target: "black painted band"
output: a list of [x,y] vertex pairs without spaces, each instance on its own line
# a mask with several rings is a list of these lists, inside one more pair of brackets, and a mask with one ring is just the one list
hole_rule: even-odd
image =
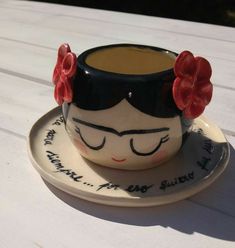
[[124,99],[125,99],[133,106],[142,112],[157,117],[172,117],[183,114],[175,105],[172,95],[172,85],[175,78],[173,68],[161,72],[139,75],[133,75],[109,72],[94,68],[85,63],[88,55],[99,50],[113,47],[134,46],[140,48],[148,48],[156,51],[169,52],[177,56],[177,54],[162,48],[131,44],[115,44],[117,45],[112,45],[94,48],[86,51],[77,57],[77,71],[73,81],[73,102],[80,108],[88,110],[99,110],[111,108]]

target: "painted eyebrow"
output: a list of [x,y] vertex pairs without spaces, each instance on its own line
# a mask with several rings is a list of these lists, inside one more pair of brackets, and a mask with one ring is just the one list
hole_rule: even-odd
[[112,128],[99,125],[98,125],[81,120],[73,117],[72,119],[76,122],[89,127],[101,130],[103,131],[112,133],[118,136],[122,136],[130,134],[143,134],[154,133],[158,132],[169,131],[170,128],[166,127],[159,128],[153,129],[143,129],[131,130],[127,130],[120,132]]

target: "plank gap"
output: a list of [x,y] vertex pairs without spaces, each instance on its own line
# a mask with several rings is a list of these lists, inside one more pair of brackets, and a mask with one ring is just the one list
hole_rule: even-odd
[[26,136],[23,135],[15,132],[8,129],[7,129],[0,127],[0,131],[14,136],[18,138],[26,140]]
[[192,198],[189,198],[185,200],[192,202],[190,203],[192,203],[208,209],[218,212],[223,215],[227,216],[228,217],[235,218],[235,216],[227,213],[221,210],[220,209],[205,205],[206,204],[203,204],[191,199]]
[[52,86],[52,83],[50,82],[39,78],[33,77],[32,76],[17,72],[12,71],[7,69],[1,68],[0,67],[0,71],[1,73],[13,76],[23,79],[30,81],[32,81],[36,83],[48,86]]

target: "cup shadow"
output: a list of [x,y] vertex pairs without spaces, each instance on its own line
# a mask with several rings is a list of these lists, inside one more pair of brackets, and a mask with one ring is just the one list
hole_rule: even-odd
[[[90,202],[83,200],[68,194],[58,189],[49,183],[44,181],[50,191],[54,194],[61,200],[70,206],[80,211],[100,219],[112,222],[120,223],[128,225],[145,226],[160,226],[165,228],[169,227],[186,234],[200,233],[209,236],[224,240],[235,241],[235,208],[231,209],[229,213],[220,210],[213,207],[216,206],[223,201],[223,204],[234,205],[231,198],[224,198],[214,197],[212,206],[202,203],[196,199],[202,193],[199,193],[194,197],[171,204],[162,206],[154,207],[135,208],[131,207],[113,207]],[[218,180],[207,189],[203,191],[203,198],[210,199],[210,193],[221,188],[224,189],[229,188],[235,177],[235,168],[232,166],[235,162],[235,149],[230,145],[230,153],[231,151],[228,167]]]

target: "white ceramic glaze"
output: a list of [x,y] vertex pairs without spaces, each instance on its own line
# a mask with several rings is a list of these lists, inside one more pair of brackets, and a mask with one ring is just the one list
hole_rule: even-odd
[[[182,130],[180,118],[177,116],[173,118],[159,118],[145,114],[132,106],[124,99],[118,104],[111,108],[104,110],[92,111],[81,109],[73,104],[70,106],[66,123],[66,128],[70,138],[81,154],[81,155],[98,164],[118,169],[131,170],[135,170],[144,169],[156,166],[166,161],[176,154],[180,148],[182,143]],[[95,149],[101,145],[102,149]],[[96,128],[101,126],[103,130]],[[131,150],[131,143],[134,145]],[[80,124],[77,120],[81,121]]]

